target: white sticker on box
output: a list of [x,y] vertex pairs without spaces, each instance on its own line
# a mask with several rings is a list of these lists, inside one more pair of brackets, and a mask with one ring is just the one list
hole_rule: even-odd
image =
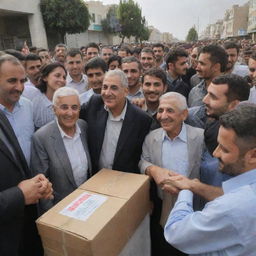
[[107,200],[106,196],[92,194],[85,192],[84,192],[61,211],[59,213],[66,216],[84,221],[88,219],[96,210],[98,208]]

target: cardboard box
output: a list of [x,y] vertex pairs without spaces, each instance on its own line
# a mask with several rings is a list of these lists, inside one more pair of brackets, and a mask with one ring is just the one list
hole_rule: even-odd
[[149,199],[149,179],[146,175],[126,173],[112,170],[103,169],[56,205],[37,220],[37,225],[43,244],[47,256],[115,256],[119,254],[136,229],[149,211],[150,206]]

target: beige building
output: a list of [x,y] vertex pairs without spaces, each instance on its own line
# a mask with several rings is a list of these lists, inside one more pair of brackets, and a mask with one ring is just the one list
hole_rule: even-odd
[[14,48],[21,47],[26,40],[30,45],[47,48],[48,46],[47,42],[47,38],[43,21],[42,16],[40,10],[40,0],[28,0],[24,1],[18,0],[0,0],[0,49]]
[[248,22],[248,26],[247,30],[248,34],[251,34],[253,40],[256,41],[256,0],[251,0],[249,1],[249,5]]
[[152,26],[149,26],[149,30],[151,31],[150,36],[148,41],[152,43],[157,43],[162,41],[162,34],[159,30]]
[[164,43],[165,43],[169,44],[172,43],[174,39],[172,34],[168,32],[163,32],[162,35],[162,39],[160,40]]

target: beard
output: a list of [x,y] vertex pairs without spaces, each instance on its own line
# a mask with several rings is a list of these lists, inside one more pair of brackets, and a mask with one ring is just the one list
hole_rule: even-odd
[[240,156],[238,160],[234,163],[230,164],[225,164],[219,157],[219,164],[220,164],[219,168],[220,172],[227,174],[231,176],[235,176],[239,175],[244,168],[245,166],[244,156]]

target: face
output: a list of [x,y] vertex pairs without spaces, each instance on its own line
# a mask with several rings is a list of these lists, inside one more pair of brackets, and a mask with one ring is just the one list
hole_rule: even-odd
[[101,90],[105,73],[103,71],[101,68],[94,68],[92,69],[88,69],[87,73],[86,74],[88,78],[88,83],[89,87],[93,89],[94,90]]
[[209,79],[213,77],[214,72],[213,68],[214,64],[210,61],[210,55],[207,53],[201,53],[199,56],[198,63],[196,69],[197,73],[200,78]]
[[249,71],[249,76],[252,82],[252,85],[256,85],[256,60],[255,60],[251,58],[250,58],[248,63]]
[[186,119],[187,115],[187,110],[182,111],[178,108],[178,104],[176,99],[172,98],[166,98],[168,99],[164,99],[160,100],[160,103],[158,108],[157,119],[160,123],[162,128],[167,132],[168,136],[172,137],[176,137],[180,132],[182,124],[182,122]]
[[226,51],[228,57],[228,61],[227,68],[229,70],[233,68],[238,58],[238,53],[236,48],[232,48],[224,50]]
[[109,70],[119,69],[120,67],[119,62],[117,61],[112,61],[109,65]]
[[140,61],[144,70],[147,70],[155,66],[155,57],[150,53],[146,52],[142,52],[140,56]]
[[204,97],[203,102],[205,103],[206,107],[206,112],[208,116],[216,118],[220,117],[223,114],[230,110],[230,104],[228,101],[226,94],[228,91],[228,86],[229,85],[225,84],[216,85],[212,83],[211,82],[207,89],[207,95]]
[[134,87],[138,85],[139,83],[141,72],[139,68],[139,66],[137,62],[133,62],[129,63],[123,63],[122,65],[122,69],[125,74],[126,74],[128,81],[128,86],[130,87]]
[[127,90],[128,89],[123,86],[122,85],[120,79],[118,76],[110,76],[104,78],[103,84],[101,92],[101,95],[105,105],[109,108],[112,113],[115,112],[121,113],[122,110],[124,106],[126,100]]
[[188,67],[188,58],[186,57],[178,57],[177,61],[174,64],[170,63],[173,67],[173,71],[176,75],[181,76],[186,74]]
[[63,68],[59,67],[56,67],[52,72],[48,74],[48,76],[44,78],[44,80],[47,84],[47,90],[51,90],[54,91],[61,87],[65,86],[66,82],[66,74]]
[[1,104],[7,107],[7,108],[11,107],[10,108],[14,107],[15,103],[20,99],[20,95],[21,95],[24,89],[24,85],[26,78],[25,71],[22,65],[15,65],[10,62],[7,61],[2,64],[0,72],[0,98]]
[[214,157],[218,158],[219,159],[220,169],[221,172],[234,176],[239,175],[244,168],[244,156],[240,155],[239,149],[235,142],[236,136],[235,132],[231,129],[225,129],[225,128],[221,126],[219,130],[218,138],[218,142],[219,144],[213,153]]
[[129,56],[128,55],[126,51],[118,51],[118,56],[120,56],[122,58]]
[[195,69],[197,65],[198,52],[198,48],[197,47],[193,48],[193,49],[190,55],[190,59],[192,68],[193,68]]
[[87,61],[97,56],[98,56],[99,52],[100,51],[96,48],[91,47],[87,48],[86,54],[87,60]]
[[38,54],[42,61],[42,65],[50,64],[51,62],[51,60],[50,55],[48,51],[40,51]]
[[71,95],[73,96],[67,96],[59,97],[57,100],[56,106],[54,106],[54,111],[56,116],[58,120],[58,122],[62,129],[65,131],[75,128],[76,121],[78,120],[79,116],[80,105],[78,97],[75,95]]
[[73,57],[69,56],[66,57],[66,61],[65,66],[71,77],[73,76],[77,76],[82,75],[83,62],[82,58],[80,54],[78,54]]
[[165,93],[166,89],[166,87],[163,83],[161,79],[157,77],[147,75],[145,76],[144,77],[144,81],[142,86],[143,92],[146,102],[150,103],[154,103],[159,102],[159,99],[161,95]]
[[39,60],[33,60],[29,61],[26,61],[26,73],[28,78],[30,79],[33,84],[37,85],[38,83],[38,81],[40,73],[40,69],[42,65],[41,61]]
[[164,49],[163,51],[162,47],[154,47],[153,50],[157,63],[158,62],[162,61],[164,54]]
[[66,53],[67,51],[65,47],[56,47],[55,50],[55,59],[58,61],[63,63],[65,60]]
[[101,54],[103,60],[107,63],[110,57],[113,56],[113,50],[108,48],[103,48]]

